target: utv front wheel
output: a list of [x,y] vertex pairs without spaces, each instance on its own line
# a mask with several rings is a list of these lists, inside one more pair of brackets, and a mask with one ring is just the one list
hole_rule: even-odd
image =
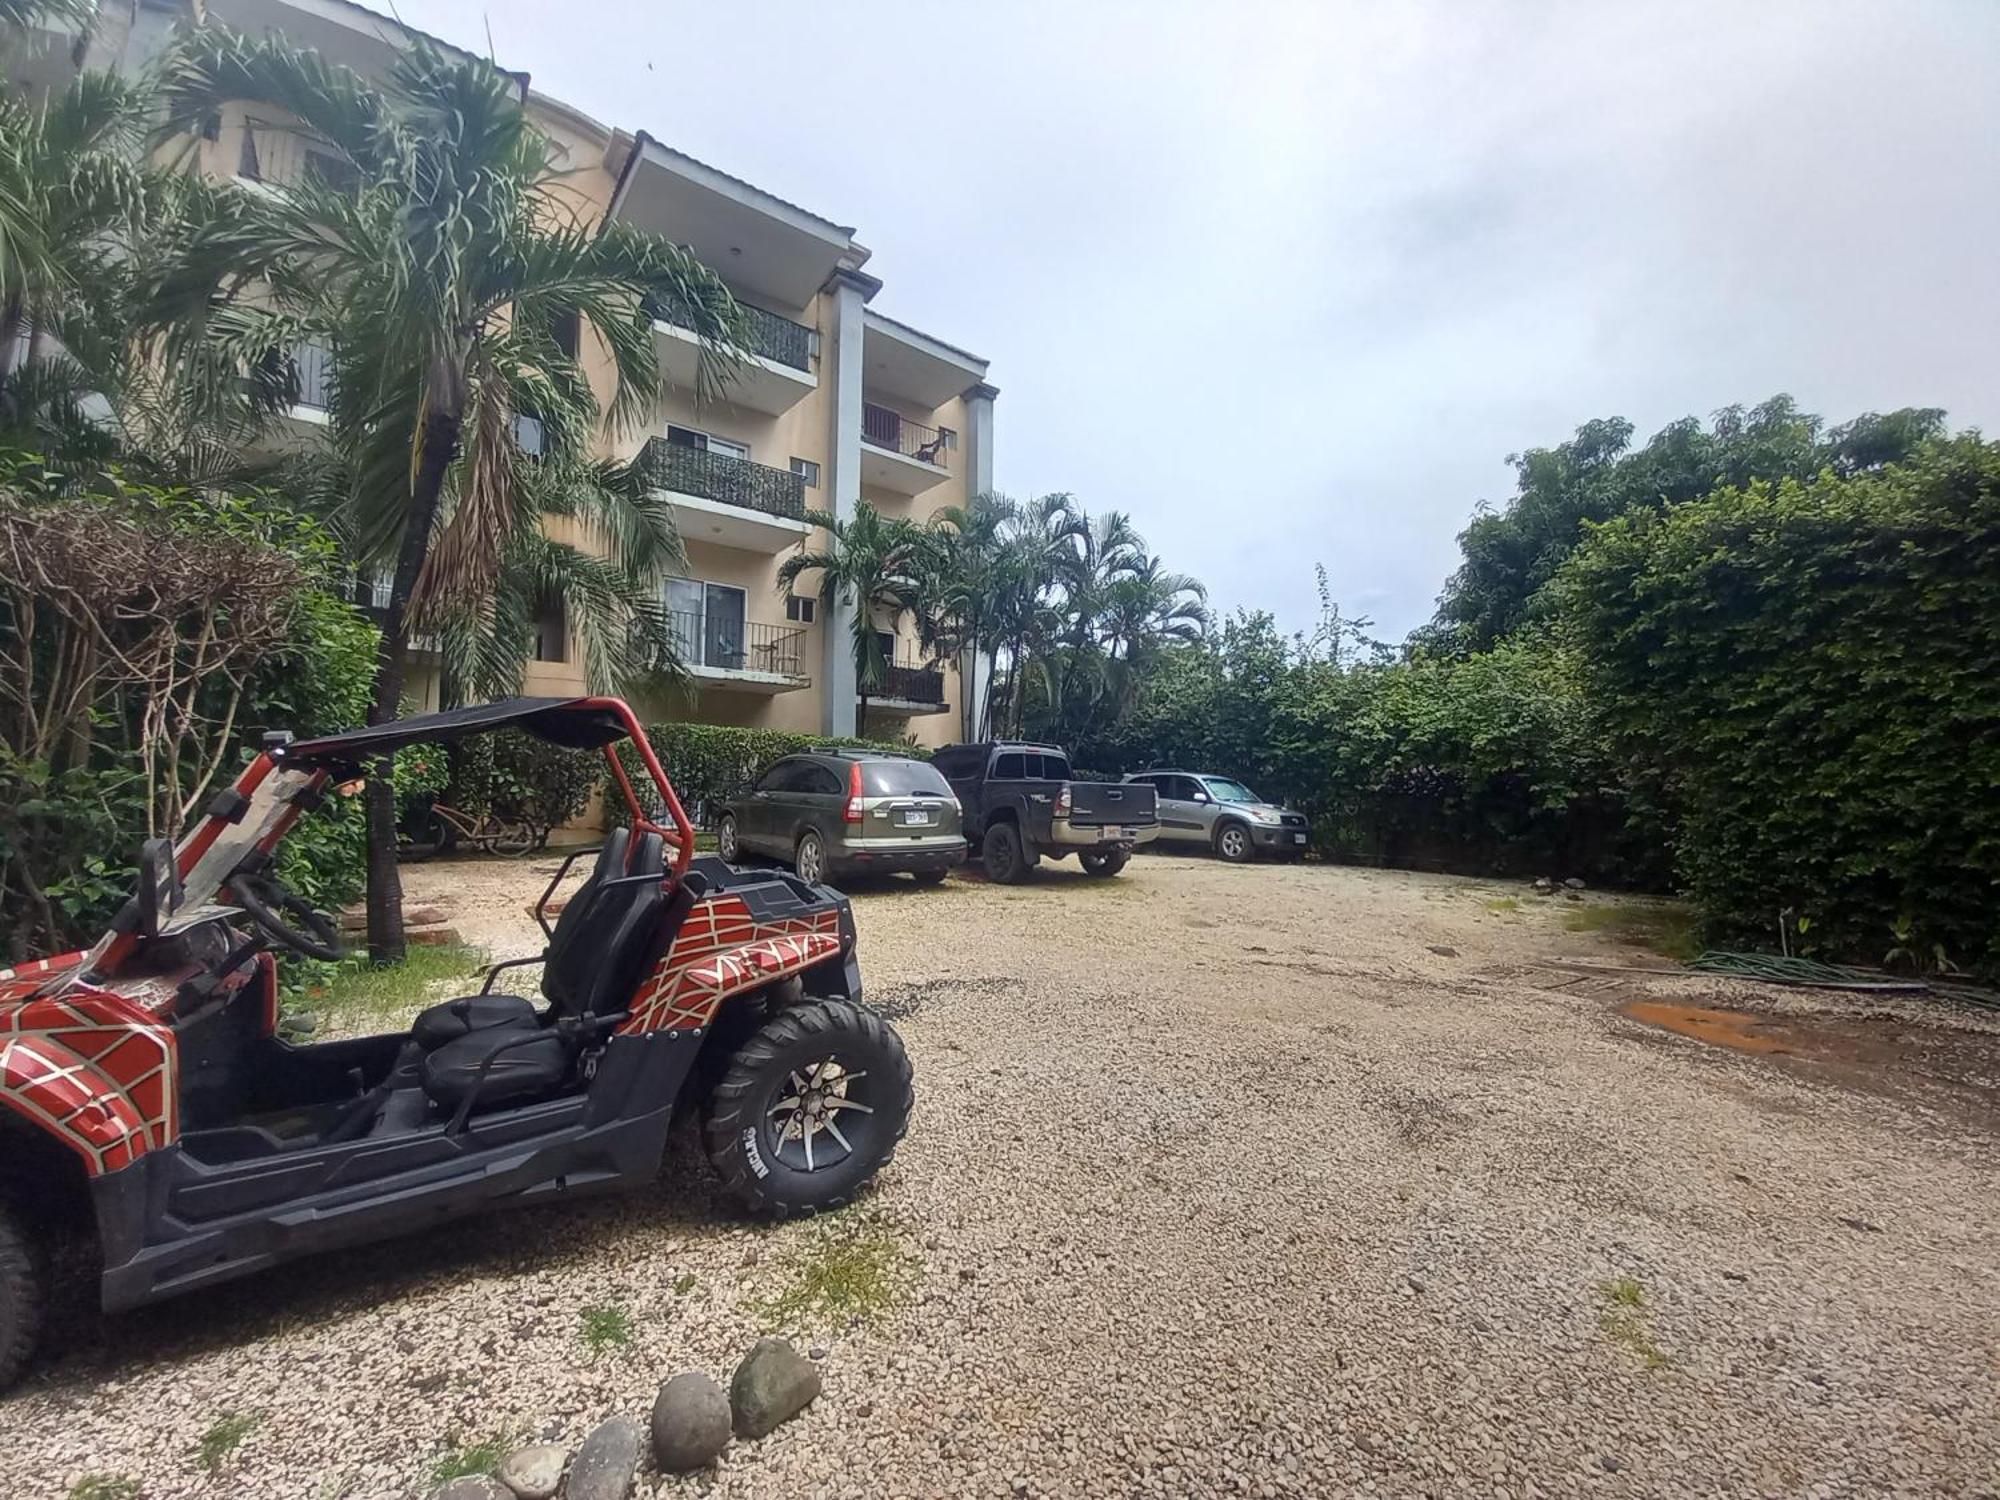
[[905,1132],[913,1102],[910,1065],[899,1037],[879,1016],[849,1001],[821,999],[790,1007],[765,1023],[735,1054],[707,1102],[703,1140],[726,1193],[754,1214],[776,1218],[803,1216],[843,1205],[890,1160]]
[[38,1247],[8,1208],[0,1205],[0,1392],[12,1386],[35,1352],[42,1325],[47,1295],[47,1267]]

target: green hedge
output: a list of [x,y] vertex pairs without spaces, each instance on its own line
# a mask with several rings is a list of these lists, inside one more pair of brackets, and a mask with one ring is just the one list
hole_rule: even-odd
[[[928,752],[900,743],[785,732],[771,729],[672,722],[648,726],[647,737],[688,813],[699,827],[711,827],[715,807],[744,793],[765,768],[783,756],[817,746],[857,747],[922,757]],[[648,811],[657,814],[650,792],[650,783],[629,743],[619,750],[637,793],[649,804]],[[612,788],[607,803],[607,817],[618,821],[622,800]]]
[[1634,764],[1658,776],[1677,808],[1676,869],[1715,938],[1771,943],[1782,920],[1793,950],[1840,958],[2000,971],[2000,446],[1969,438],[1933,444],[1910,462],[1865,475],[1729,489],[1665,512],[1628,515],[1595,530],[1560,579],[1589,690]]

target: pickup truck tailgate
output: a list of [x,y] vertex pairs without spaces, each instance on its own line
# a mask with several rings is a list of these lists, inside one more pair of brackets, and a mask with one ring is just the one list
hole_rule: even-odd
[[1137,783],[1071,782],[1069,786],[1071,797],[1070,821],[1073,826],[1118,825],[1139,828],[1151,827],[1157,824],[1157,793],[1153,787]]

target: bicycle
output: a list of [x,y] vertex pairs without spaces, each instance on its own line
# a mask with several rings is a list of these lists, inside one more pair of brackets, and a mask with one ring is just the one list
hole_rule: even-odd
[[535,829],[524,821],[500,818],[490,811],[474,815],[435,801],[413,815],[412,826],[398,836],[397,852],[399,861],[415,863],[456,851],[463,842],[479,852],[512,857],[527,853],[540,843]]

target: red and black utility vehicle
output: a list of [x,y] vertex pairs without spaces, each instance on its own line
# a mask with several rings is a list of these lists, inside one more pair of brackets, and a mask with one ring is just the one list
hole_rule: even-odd
[[[178,842],[146,845],[133,897],[93,948],[0,971],[0,1388],[17,1377],[36,1345],[46,1296],[45,1243],[65,1217],[92,1229],[102,1252],[101,1303],[112,1312],[199,1289],[306,1254],[391,1237],[497,1204],[541,1201],[653,1181],[678,1104],[699,1106],[707,1151],[729,1195],[756,1214],[806,1214],[843,1203],[892,1157],[912,1105],[909,1061],[895,1032],[862,1004],[852,911],[840,893],[781,871],[740,871],[694,852],[694,830],[628,706],[613,698],[520,698],[299,741],[278,734]],[[603,750],[630,820],[593,852],[594,867],[551,925],[542,915],[569,866],[557,871],[537,908],[547,949],[489,970],[483,991],[426,1009],[407,1032],[297,1046],[278,1035],[278,953],[338,957],[335,927],[276,882],[274,850],[335,784],[372,773],[396,748],[515,727],[565,747]],[[539,995],[495,992],[498,978],[540,965]],[[653,795],[642,800],[615,749],[628,738]]]

